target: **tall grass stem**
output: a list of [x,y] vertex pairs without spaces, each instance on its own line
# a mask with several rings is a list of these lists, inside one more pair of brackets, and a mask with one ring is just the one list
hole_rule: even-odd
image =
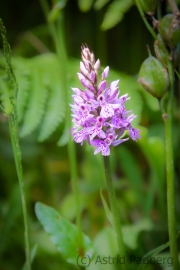
[[30,253],[29,241],[28,230],[28,226],[27,213],[25,197],[24,184],[23,177],[23,173],[21,161],[21,153],[19,145],[18,136],[18,130],[16,117],[14,118],[13,116],[15,115],[11,115],[9,118],[9,123],[10,133],[12,145],[14,156],[16,168],[17,173],[18,177],[19,184],[21,197],[22,202],[22,206],[24,222],[25,232],[24,230],[25,241],[25,245],[26,261],[27,269],[30,270],[31,270]]

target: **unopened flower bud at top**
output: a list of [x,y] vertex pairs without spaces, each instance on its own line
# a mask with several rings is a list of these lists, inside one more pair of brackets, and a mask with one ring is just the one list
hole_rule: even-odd
[[100,60],[98,59],[94,65],[95,72],[96,71],[98,71],[100,67]]
[[103,80],[108,77],[109,73],[109,66],[108,66],[103,70],[102,75],[102,80]]

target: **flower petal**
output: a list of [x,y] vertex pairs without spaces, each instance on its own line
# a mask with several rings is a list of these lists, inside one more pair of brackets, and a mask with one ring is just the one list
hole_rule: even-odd
[[114,110],[112,105],[106,105],[104,106],[103,106],[101,110],[100,115],[105,118],[112,117],[114,114]]

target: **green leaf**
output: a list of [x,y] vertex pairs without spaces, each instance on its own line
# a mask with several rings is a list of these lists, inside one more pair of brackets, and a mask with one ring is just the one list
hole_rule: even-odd
[[106,202],[106,201],[103,196],[102,189],[100,189],[100,194],[103,205],[106,215],[112,226],[113,226],[113,217],[111,212]]
[[[170,242],[168,241],[167,243],[160,246],[154,249],[149,252],[143,257],[142,261],[144,261],[145,257],[146,258],[146,262],[147,264],[152,256],[156,256],[158,254],[162,251],[169,247],[170,246]],[[145,264],[141,264],[138,269],[138,270],[142,270],[146,268],[144,267],[148,266]],[[180,234],[180,232],[178,232],[177,237],[178,238]]]
[[[74,193],[70,193],[68,194],[67,194],[62,202],[61,202],[59,210],[60,210],[60,212],[63,216],[64,217],[70,221],[71,220],[75,220],[76,216],[76,199]],[[81,192],[79,195],[80,203],[80,208],[82,212],[86,207],[87,205],[88,198],[87,194]]]
[[[95,237],[93,241],[94,250],[95,254],[92,258],[90,266],[86,269],[93,270],[102,270],[106,269],[103,264],[103,258],[110,256],[112,257],[116,257],[118,253],[118,248],[116,236],[114,231],[112,227],[104,227]],[[151,221],[147,219],[144,219],[139,222],[135,223],[131,225],[123,226],[122,228],[123,238],[125,245],[129,248],[134,250],[138,248],[138,239],[139,235],[143,230],[148,231],[152,229],[152,225]],[[110,263],[107,269],[110,270],[120,269],[119,266],[121,265],[117,265]],[[121,256],[121,261],[122,265],[124,263],[126,258],[122,257]],[[100,261],[101,259],[102,263],[101,265]],[[137,268],[133,268],[131,269],[135,269]]]
[[[122,146],[118,149],[118,153],[120,160],[121,167],[130,184],[132,188],[136,193],[137,200],[139,200],[139,204],[142,208],[144,211],[145,201],[145,194],[143,188],[144,190],[144,180],[140,171],[138,161],[135,156],[133,156],[132,152],[127,149],[124,145],[120,145]],[[128,159],[128,163],[127,161]]]
[[116,237],[114,231],[112,227],[108,227],[106,226],[96,235],[93,241],[94,251],[95,249],[95,255],[94,255],[90,265],[87,269],[92,270],[106,270],[104,269],[111,270],[115,270],[115,265],[111,264],[104,265],[99,262],[98,264],[97,261],[97,260],[102,259],[107,256],[115,257],[118,253],[118,247]]
[[21,130],[21,136],[23,137],[31,133],[40,123],[43,115],[45,103],[47,96],[47,89],[43,83],[43,77],[42,79],[43,74],[38,68],[36,64],[33,69],[31,71],[31,77],[32,75],[31,82],[31,93],[30,98],[28,104],[28,108],[26,112],[25,113],[24,119],[24,123]]
[[65,106],[64,89],[62,89],[62,82],[61,84],[62,79],[59,75],[59,65],[58,60],[55,56],[51,56],[52,59],[49,59],[50,63],[49,70],[47,68],[45,72],[49,71],[49,77],[47,73],[46,73],[47,77],[46,80],[47,78],[46,84],[49,89],[49,96],[48,101],[46,107],[44,118],[40,127],[40,130],[38,138],[39,141],[42,141],[48,138],[56,129],[59,124],[64,120],[65,114]]
[[67,0],[63,0],[59,1],[54,1],[56,2],[52,9],[48,15],[48,20],[51,24],[52,23],[58,18],[60,12],[66,5]]
[[95,4],[94,5],[95,10],[99,10],[109,2],[111,0],[96,0]]
[[151,221],[148,219],[143,219],[138,222],[131,225],[129,225],[123,226],[122,231],[124,242],[127,247],[131,249],[137,249],[138,247],[138,238],[139,234],[143,231],[148,231],[152,230],[153,226]]
[[65,127],[61,136],[58,142],[57,143],[58,146],[64,146],[68,143],[69,139],[69,131],[68,127]]
[[23,119],[25,114],[24,114],[26,107],[28,103],[28,98],[30,94],[31,89],[32,77],[32,73],[30,77],[30,72],[29,63],[30,63],[29,59],[25,59],[21,57],[17,57],[19,58],[13,58],[13,65],[15,66],[16,76],[18,83],[17,105],[17,110],[18,122],[21,122]]
[[159,111],[159,104],[157,99],[152,96],[141,87],[143,86],[140,86],[140,91],[142,94],[145,100],[146,104],[151,110],[155,111]]
[[175,68],[175,73],[176,73],[180,81],[180,75],[176,69]]
[[[31,263],[32,263],[36,254],[38,245],[36,244],[32,249],[30,253],[30,257]],[[25,263],[22,269],[23,270],[27,270],[28,269],[26,263]]]
[[57,249],[61,254],[67,261],[68,262],[77,265],[77,260],[78,256],[87,256],[92,257],[93,250],[92,249],[92,245],[90,240],[87,236],[83,234],[83,242],[84,246],[79,248],[78,243],[78,238],[79,236],[77,227],[61,216],[56,210],[51,207],[47,206],[42,203],[38,202],[35,206],[35,210],[37,217],[44,228],[45,231],[49,234],[52,241],[55,245]]
[[133,1],[131,0],[124,0],[118,1],[120,0],[114,0],[108,7],[108,9],[104,17],[104,19],[102,23],[101,28],[102,30],[106,30],[111,28],[113,27],[123,19],[124,15],[130,8],[133,4]]
[[21,130],[21,136],[25,136],[31,133],[37,128],[39,128],[39,135],[38,140],[42,141],[48,138],[55,130],[60,122],[64,121],[65,109],[64,91],[61,86],[61,81],[62,79],[59,75],[59,61],[56,55],[51,53],[41,55],[28,59],[18,57],[14,58],[13,61],[19,83],[19,87],[17,103],[18,120],[23,122]]
[[10,99],[10,95],[9,86],[5,80],[5,79],[1,77],[0,80],[1,78],[0,85],[0,103],[2,107],[2,109],[6,115],[7,115],[11,114],[13,110],[13,106]]
[[79,9],[83,12],[85,12],[89,11],[92,5],[94,0],[78,0]]
[[164,143],[162,139],[158,137],[149,137],[148,134],[147,129],[141,127],[141,133],[140,133],[142,137],[141,140],[138,140],[138,144],[141,148],[147,160],[150,167],[150,184],[148,194],[147,192],[146,203],[147,211],[151,212],[150,211],[152,207],[154,201],[154,197],[157,192],[159,202],[158,206],[159,204],[161,214],[165,213],[164,205],[165,203],[165,195],[164,197],[165,191],[164,179],[165,167],[165,160]]

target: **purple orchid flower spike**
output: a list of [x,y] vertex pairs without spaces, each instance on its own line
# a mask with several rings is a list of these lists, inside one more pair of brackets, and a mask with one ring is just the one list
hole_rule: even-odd
[[100,68],[100,60],[95,61],[94,55],[87,46],[82,46],[82,53],[81,51],[82,60],[80,63],[80,73],[77,73],[79,79],[84,89],[84,92],[79,88],[72,88],[74,93],[73,96],[74,103],[71,107],[73,120],[72,120],[75,125],[72,129],[73,138],[75,142],[83,144],[83,141],[87,141],[91,145],[96,147],[94,154],[102,151],[102,155],[106,156],[110,155],[110,146],[116,146],[129,139],[128,138],[122,139],[124,132],[128,131],[131,139],[136,141],[136,139],[141,138],[139,134],[140,130],[133,128],[131,124],[132,120],[136,117],[134,114],[128,115],[131,112],[127,112],[125,106],[125,102],[129,99],[127,94],[119,97],[119,90],[118,86],[119,80],[114,81],[109,85],[107,84],[106,79],[109,73],[109,67],[106,67],[102,72],[100,81],[98,81],[98,75]]

